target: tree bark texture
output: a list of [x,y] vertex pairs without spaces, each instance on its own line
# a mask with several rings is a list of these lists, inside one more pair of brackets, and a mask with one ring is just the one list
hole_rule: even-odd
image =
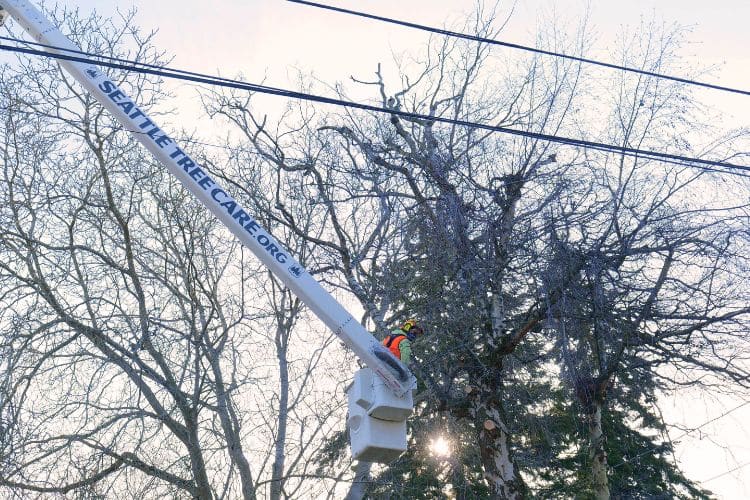
[[289,399],[289,368],[287,359],[285,338],[283,330],[279,327],[277,333],[276,341],[277,347],[277,354],[280,382],[278,424],[278,428],[275,443],[275,449],[274,462],[272,468],[272,477],[270,497],[273,500],[279,500],[282,494],[285,459],[285,450],[287,430],[287,422]]
[[[492,498],[499,499],[520,499],[525,497],[526,487],[518,473],[518,469],[514,461],[510,444],[510,433],[508,429],[506,417],[501,404],[496,395],[487,397],[478,397],[474,402],[472,411],[478,432],[478,437],[481,459],[484,471],[484,476],[492,492]],[[480,391],[486,395],[489,394],[484,391]]]
[[598,402],[594,404],[594,412],[588,416],[588,430],[590,445],[589,455],[591,462],[591,467],[592,485],[594,497],[598,500],[610,500],[610,493],[607,472],[608,467],[605,446],[606,440],[602,428],[602,405]]

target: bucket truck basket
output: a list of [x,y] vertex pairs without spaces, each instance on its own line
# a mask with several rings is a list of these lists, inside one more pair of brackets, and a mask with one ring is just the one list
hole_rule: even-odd
[[350,438],[352,457],[362,461],[388,463],[399,457],[407,448],[407,432],[406,421],[413,409],[413,399],[411,390],[400,397],[395,396],[386,386],[381,378],[373,374],[372,370],[364,368],[356,372],[353,383],[347,388],[349,416],[347,422]]

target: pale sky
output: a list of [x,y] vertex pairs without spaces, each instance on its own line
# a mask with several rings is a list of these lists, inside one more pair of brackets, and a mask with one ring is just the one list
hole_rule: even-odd
[[[137,7],[142,28],[159,29],[158,43],[161,47],[175,56],[174,67],[233,76],[240,72],[250,81],[259,82],[267,75],[269,85],[287,86],[291,67],[314,72],[320,79],[331,83],[348,79],[350,75],[370,75],[378,62],[388,62],[391,52],[402,52],[421,45],[429,38],[427,33],[277,0],[224,0],[219,2],[162,0],[117,0],[104,3],[96,0],[69,1],[85,12],[95,9],[104,14]],[[712,2],[693,0],[632,0],[615,2],[610,0],[519,0],[501,39],[532,46],[538,26],[553,16],[573,28],[588,11],[595,43],[588,57],[609,60],[613,36],[623,30],[635,31],[641,19],[653,19],[669,24],[675,23],[691,29],[683,55],[691,70],[713,69],[699,79],[727,86],[750,90],[750,37],[747,26],[750,15],[750,2],[746,0],[719,0]],[[475,0],[326,0],[329,4],[434,26],[453,25],[475,6]],[[750,98],[712,91],[700,91],[709,103],[721,103],[731,126],[742,126],[744,117],[750,113]],[[502,15],[507,13],[512,2],[500,2]]]
[[[429,34],[277,0],[226,0],[211,2],[192,0],[57,0],[60,6],[77,7],[85,14],[95,9],[102,15],[138,8],[137,23],[146,30],[159,29],[155,44],[174,57],[172,67],[230,77],[242,73],[248,81],[289,88],[295,87],[292,67],[314,73],[319,79],[330,84],[348,79],[350,75],[370,76],[379,62],[388,63],[391,54],[417,48],[427,41]],[[683,53],[686,71],[710,70],[697,79],[750,91],[750,1],[746,0],[590,0],[518,0],[514,13],[500,39],[532,46],[538,27],[555,18],[572,27],[587,13],[594,38],[588,57],[608,61],[615,33],[636,30],[641,19],[654,19],[669,24],[675,23],[691,28]],[[750,404],[690,435],[696,439],[682,438],[676,454],[685,473],[693,480],[706,480],[750,461],[750,429],[743,424],[750,419]],[[321,2],[428,25],[453,27],[475,4],[474,0],[318,0]],[[666,418],[694,428],[743,402],[735,399],[707,400],[704,395],[691,394],[664,401]],[[750,97],[702,90],[695,97],[719,109],[721,122],[728,127],[750,127]],[[704,484],[722,498],[750,498],[750,465]],[[179,83],[176,89],[179,116],[170,120],[188,128],[201,118],[194,87]],[[502,18],[513,3],[500,2]],[[673,438],[683,433],[674,431]]]

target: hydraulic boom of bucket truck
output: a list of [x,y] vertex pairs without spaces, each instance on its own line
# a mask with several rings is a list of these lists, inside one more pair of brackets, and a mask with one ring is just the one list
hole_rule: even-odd
[[136,131],[135,138],[148,150],[195,196],[279,279],[289,288],[369,367],[359,371],[349,391],[349,426],[354,458],[373,461],[390,461],[406,449],[406,419],[413,409],[411,390],[415,384],[415,379],[407,367],[398,360],[307,272],[278,241],[273,238],[198,162],[193,159],[98,67],[87,60],[84,53],[27,0],[0,0],[0,24],[9,15],[35,40],[44,46],[46,51],[120,122],[126,131]]

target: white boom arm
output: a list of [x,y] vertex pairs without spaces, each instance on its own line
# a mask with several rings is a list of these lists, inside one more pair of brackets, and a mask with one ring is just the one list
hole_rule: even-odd
[[[195,161],[162,130],[96,66],[75,61],[59,59],[59,64],[84,87],[129,131],[137,131],[134,136],[215,215],[248,248],[334,332],[345,342],[367,366],[380,376],[396,396],[402,396],[413,387],[415,380],[409,370],[393,356],[357,321],[266,231]],[[49,53],[71,56],[80,55],[80,49],[66,37],[31,4],[25,0],[0,0],[0,4],[37,42],[63,50],[46,49]]]

